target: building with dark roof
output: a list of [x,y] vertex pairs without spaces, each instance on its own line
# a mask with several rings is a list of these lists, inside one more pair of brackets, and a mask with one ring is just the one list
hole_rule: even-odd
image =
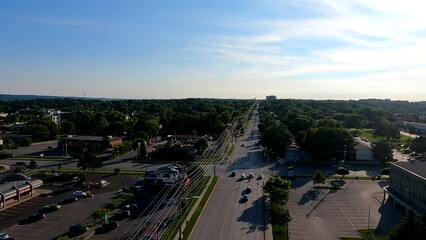
[[406,210],[413,210],[419,213],[426,213],[426,162],[413,160],[406,162],[400,162],[392,163],[390,169],[390,182],[389,186],[385,187],[385,191],[390,195],[394,202],[399,204],[406,208]]
[[103,153],[112,151],[120,145],[122,144],[122,138],[118,137],[106,136],[72,136],[59,140],[58,144],[60,148],[64,148],[66,153],[70,154],[74,153],[74,155],[80,155],[87,151],[87,152],[92,153]]

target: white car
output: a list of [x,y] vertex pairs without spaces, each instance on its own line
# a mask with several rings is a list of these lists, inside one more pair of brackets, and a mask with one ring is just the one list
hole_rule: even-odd
[[72,193],[72,197],[73,196],[80,198],[83,198],[87,196],[86,192],[80,191],[75,191]]
[[242,174],[240,178],[241,179],[243,180],[247,178],[246,177],[245,174]]
[[4,239],[8,239],[10,236],[5,233],[0,233],[0,240]]

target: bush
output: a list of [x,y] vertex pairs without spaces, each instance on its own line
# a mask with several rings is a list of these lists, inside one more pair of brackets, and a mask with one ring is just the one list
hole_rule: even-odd
[[4,159],[13,157],[13,154],[5,152],[0,152],[0,159]]
[[132,193],[122,192],[114,198],[117,200],[121,200],[122,202],[130,200],[132,197],[133,199],[134,194]]
[[114,174],[118,175],[120,172],[121,171],[120,168],[114,168],[113,172],[114,170]]
[[116,209],[120,207],[124,201],[123,199],[113,199],[112,201],[106,204],[106,208],[110,210],[112,210]]
[[70,236],[65,235],[64,236],[60,236],[56,239],[59,240],[69,240],[74,239],[69,237]]
[[104,219],[102,218],[106,215],[104,214],[109,214],[110,211],[108,209],[102,208],[97,208],[99,209],[95,209],[93,213],[93,215],[95,218],[99,218]]

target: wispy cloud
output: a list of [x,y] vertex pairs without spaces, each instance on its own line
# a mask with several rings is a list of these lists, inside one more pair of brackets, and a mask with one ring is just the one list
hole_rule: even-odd
[[[376,88],[386,85],[388,90],[382,91],[384,95],[401,88],[400,80],[412,81],[414,88],[410,88],[412,92],[419,92],[415,89],[421,84],[420,79],[426,79],[426,58],[426,16],[423,10],[426,4],[421,1],[390,1],[352,0],[348,1],[332,0],[312,1],[306,0],[294,4],[303,11],[317,12],[314,17],[286,19],[264,16],[260,19],[247,19],[235,24],[240,28],[245,25],[247,29],[256,29],[245,34],[225,35],[210,37],[208,43],[199,46],[199,50],[209,52],[218,59],[225,60],[235,64],[234,69],[229,76],[236,78],[267,81],[273,81],[284,84],[291,82],[293,86],[296,79],[304,84],[333,84],[333,91],[337,90],[335,86],[340,86],[355,96],[358,93],[373,94],[362,87],[360,83]],[[287,1],[277,1],[273,4],[281,6],[284,12]],[[221,24],[232,29],[232,24],[227,24]],[[322,79],[329,73],[329,80]],[[339,72],[338,77],[332,75]]]

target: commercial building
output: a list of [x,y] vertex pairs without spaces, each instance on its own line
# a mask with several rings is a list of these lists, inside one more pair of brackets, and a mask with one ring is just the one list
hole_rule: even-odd
[[16,173],[0,179],[0,208],[5,208],[9,204],[13,202],[19,202],[23,199],[27,198],[32,197],[34,192],[38,188],[43,185],[43,181],[39,180],[31,180],[26,174]]
[[90,153],[103,153],[112,151],[122,144],[122,138],[109,136],[71,136],[62,139],[58,142],[58,146],[64,149],[66,153],[72,155],[73,153],[79,155],[86,151]]
[[406,162],[400,162],[392,163],[390,169],[390,185],[384,188],[385,192],[389,194],[393,201],[394,205],[397,203],[406,208],[406,210],[413,210],[418,213],[426,213],[426,162],[413,160]]
[[268,96],[266,96],[266,100],[271,101],[271,100],[275,100],[278,98],[276,96],[272,95]]

